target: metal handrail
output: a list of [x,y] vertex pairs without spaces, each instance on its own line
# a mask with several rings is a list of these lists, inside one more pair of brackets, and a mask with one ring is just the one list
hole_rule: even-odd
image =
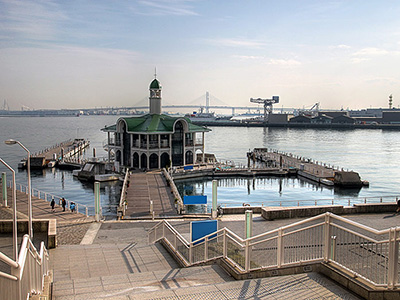
[[[42,190],[32,188],[32,196],[35,196],[40,199],[50,202],[48,199],[49,197],[51,198],[53,197],[59,199],[60,201],[62,197],[48,192],[40,191]],[[89,208],[95,206],[88,206],[84,204],[78,203],[75,201],[67,200],[66,198],[66,203],[67,203],[66,207],[68,210],[70,206],[70,202],[74,202],[76,205],[76,212],[80,212],[78,208],[83,207],[85,212],[83,214],[87,216],[89,216]],[[28,194],[28,188],[25,184],[16,183],[16,189],[21,192],[24,193]],[[7,186],[11,188],[12,186],[12,181],[8,181],[8,185]],[[41,196],[43,196],[44,195],[43,199]]]
[[[383,203],[391,203],[395,204],[400,197],[399,195],[389,195],[385,196],[366,197],[354,198],[321,199],[299,200],[275,200],[259,202],[251,202],[252,206],[258,206],[263,207],[267,206],[272,207],[283,207],[283,204],[289,204],[293,203],[295,205],[285,205],[284,207],[294,207],[309,206],[332,205],[343,205],[345,203],[349,206],[353,204]],[[218,202],[222,207],[236,207],[231,205],[231,203],[227,206],[228,203],[224,203],[223,200]],[[331,204],[317,204],[322,202],[328,202]]]
[[39,252],[37,250],[30,239],[28,235],[24,235],[21,246],[18,261],[14,261],[2,253],[0,251],[0,259],[11,267],[11,275],[0,271],[0,286],[4,287],[0,291],[0,299],[12,299],[21,300],[26,299],[31,295],[32,291],[39,292],[43,291],[44,276],[48,274],[48,265],[49,255],[43,241],[41,244],[41,248]]
[[[382,230],[377,230],[331,213],[326,213],[317,216],[275,229],[247,239],[242,239],[226,227],[189,243],[168,221],[164,220],[152,227],[149,231],[149,236],[157,230],[158,233],[153,242],[164,238],[186,265],[195,263],[204,262],[222,257],[231,262],[242,272],[249,272],[250,270],[267,269],[285,266],[297,266],[305,263],[330,262],[342,267],[351,272],[356,276],[365,280],[376,286],[391,288],[400,286],[397,270],[397,265],[399,261],[398,244],[400,240],[400,227]],[[377,258],[382,256],[386,257],[386,264],[391,267],[386,269],[381,268],[371,275],[365,269],[357,266],[370,264],[370,268],[375,267],[371,258],[363,260],[362,251],[376,252]],[[209,258],[207,255],[208,251],[209,239],[215,239],[221,246],[224,254]],[[351,251],[360,251],[360,255],[355,254],[352,261],[347,261],[347,255],[348,247],[353,245],[361,245]],[[265,260],[266,255],[251,256],[254,250],[263,251],[273,251],[272,259]],[[186,258],[186,254],[181,253],[175,244],[178,239],[184,247],[189,249],[189,262]],[[389,235],[388,239],[379,241],[356,230],[358,229],[377,236]],[[342,237],[338,236],[338,242],[333,242],[330,232],[335,228],[339,230],[333,231],[337,234],[345,233]],[[310,241],[298,240],[305,234],[313,235]],[[168,236],[174,235],[173,241],[169,241],[165,233],[164,226],[169,230]],[[236,244],[228,255],[227,249],[228,240],[232,245]],[[334,254],[336,247],[342,252],[342,256],[337,258]],[[346,228],[336,222],[341,222],[352,226],[357,229]],[[307,252],[308,247],[318,247],[311,253]],[[263,243],[267,243],[265,247],[253,248]],[[314,223],[322,218],[323,222]],[[239,250],[239,255],[232,252]],[[255,259],[254,264],[250,263]],[[162,234],[158,231],[162,229]],[[288,253],[286,249],[291,249]]]

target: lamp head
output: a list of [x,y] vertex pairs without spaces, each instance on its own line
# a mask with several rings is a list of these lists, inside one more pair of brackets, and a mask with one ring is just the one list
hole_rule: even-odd
[[12,139],[9,139],[5,141],[5,144],[10,145],[18,144],[17,143],[17,141]]
[[9,145],[13,145],[17,143],[18,142],[12,139],[9,139],[5,141],[4,140],[5,144]]

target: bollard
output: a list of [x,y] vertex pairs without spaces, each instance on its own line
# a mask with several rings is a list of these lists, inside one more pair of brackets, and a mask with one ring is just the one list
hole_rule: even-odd
[[217,217],[217,190],[218,182],[217,180],[213,180],[212,183],[212,211],[211,215],[212,219],[216,219]]
[[253,211],[251,210],[246,210],[245,213],[245,220],[246,218],[245,227],[245,238],[247,239],[251,237],[252,237],[253,225]]
[[96,182],[94,183],[95,201],[95,218],[96,222],[99,222],[100,220],[100,182]]

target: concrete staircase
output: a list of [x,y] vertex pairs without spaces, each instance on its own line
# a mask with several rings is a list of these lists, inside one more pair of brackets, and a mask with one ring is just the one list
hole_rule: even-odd
[[62,246],[52,251],[51,266],[54,278],[53,287],[53,299],[131,299],[139,294],[151,292],[156,293],[167,290],[172,290],[185,287],[209,285],[217,283],[222,283],[234,280],[217,265],[188,268],[181,269],[161,245],[153,245],[136,247],[135,244],[95,244],[89,245]]
[[113,299],[121,300],[146,299],[289,299],[359,299],[345,290],[329,279],[319,274],[310,273],[240,281],[236,281],[217,265],[201,266],[186,268],[180,268],[166,250],[159,244],[152,245],[120,244],[101,244],[61,246],[51,251],[51,266],[54,278],[52,294],[54,300]]

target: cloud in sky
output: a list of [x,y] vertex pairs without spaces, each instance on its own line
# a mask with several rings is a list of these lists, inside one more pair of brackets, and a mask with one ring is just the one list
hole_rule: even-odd
[[223,46],[228,47],[236,47],[255,48],[261,48],[267,45],[265,44],[267,43],[257,40],[246,39],[240,38],[221,38],[219,39],[207,40],[207,42],[213,45]]
[[139,0],[135,6],[133,7],[133,11],[138,14],[150,16],[165,16],[169,15],[178,16],[196,16],[198,15],[190,4],[193,1],[183,0]]
[[400,69],[393,67],[400,64],[400,46],[395,28],[400,28],[400,3],[393,2],[389,11],[385,3],[348,1],[259,1],[255,3],[236,0],[160,0],[112,1],[104,0],[77,2],[54,0],[0,0],[0,99],[6,99],[13,109],[25,105],[37,108],[112,106],[126,106],[146,97],[155,66],[163,86],[163,98],[170,103],[188,103],[208,90],[222,100],[233,105],[249,105],[249,97],[281,96],[281,104],[287,107],[297,107],[300,99],[318,99],[325,108],[385,106],[388,92],[400,99],[400,86],[394,84],[400,76]]
[[47,40],[52,39],[56,36],[57,30],[57,24],[62,21],[66,21],[68,18],[59,8],[56,2],[50,1],[34,1],[12,0],[7,0],[0,3],[1,15],[1,32],[6,33],[8,38],[11,39],[19,38],[23,40]]

